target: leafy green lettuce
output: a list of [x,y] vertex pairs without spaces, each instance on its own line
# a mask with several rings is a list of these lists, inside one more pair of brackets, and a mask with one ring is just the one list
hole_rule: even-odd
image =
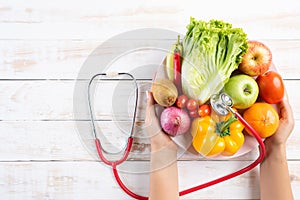
[[197,99],[202,104],[206,102],[212,95],[221,91],[225,83],[228,81],[231,74],[238,66],[242,59],[242,57],[248,49],[247,36],[241,28],[232,28],[232,24],[217,20],[211,20],[208,22],[202,21],[198,21],[191,17],[190,23],[187,27],[187,32],[182,42],[183,46],[182,78],[182,86],[183,92],[191,98]]

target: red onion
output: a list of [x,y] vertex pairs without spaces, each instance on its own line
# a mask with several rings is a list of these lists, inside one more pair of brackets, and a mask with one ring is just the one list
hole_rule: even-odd
[[173,106],[172,106],[163,110],[163,111],[160,118],[161,125],[164,131],[168,134],[172,136],[180,135],[185,133],[189,130],[191,122],[190,118],[187,112],[183,109],[178,108]]

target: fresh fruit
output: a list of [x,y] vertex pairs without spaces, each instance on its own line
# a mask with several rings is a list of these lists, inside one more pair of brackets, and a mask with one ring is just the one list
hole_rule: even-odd
[[199,105],[198,112],[199,117],[209,116],[211,113],[211,109],[209,105],[208,104],[204,104],[200,106]]
[[198,117],[198,110],[191,110],[193,111],[189,111],[189,114],[191,118],[195,118]]
[[269,69],[272,62],[272,54],[269,48],[264,44],[260,42],[256,41],[249,41],[248,44],[248,49],[244,56],[243,55],[242,61],[239,65],[239,70],[248,75],[252,76],[256,76],[260,75],[264,73]]
[[179,96],[178,97],[176,101],[176,106],[179,108],[185,108],[189,99],[188,98],[186,95],[183,94]]
[[197,109],[198,107],[199,106],[197,101],[196,100],[191,98],[191,99],[188,100],[187,104],[187,108],[189,111],[193,111]]
[[[248,109],[244,112],[243,116],[246,121],[257,131],[260,136],[260,137],[264,138],[269,137],[275,133],[279,125],[279,118],[278,114],[271,104],[270,106],[270,104],[263,102],[258,102],[253,105]],[[250,131],[246,129],[247,132],[251,135]]]
[[172,106],[163,110],[160,119],[162,129],[168,134],[172,136],[180,135],[185,133],[189,130],[191,122],[190,118],[187,112],[183,109],[178,108],[173,106]]
[[231,77],[224,87],[226,93],[232,98],[234,107],[238,109],[244,109],[249,107],[254,104],[257,99],[259,91],[259,89],[257,84],[255,80],[251,77],[247,75],[243,74],[239,74]]
[[273,71],[269,71],[259,76],[258,76],[256,80],[258,84],[259,88],[259,94],[267,103],[274,104],[278,103],[283,99],[284,95],[284,84],[282,78],[279,73]]
[[220,117],[218,121],[213,120],[210,116],[200,117],[194,119],[191,129],[191,133],[193,137],[192,145],[197,152],[204,156],[212,156],[221,154],[225,156],[229,156],[233,155],[240,149],[244,142],[244,136],[242,132],[244,127],[240,125],[240,122],[235,119],[235,118],[232,114],[231,117],[222,122]]
[[168,79],[164,78],[162,78],[155,81],[152,86],[152,90],[153,96],[156,102],[160,105],[166,107],[173,105],[177,99],[178,93],[177,89],[173,82]]

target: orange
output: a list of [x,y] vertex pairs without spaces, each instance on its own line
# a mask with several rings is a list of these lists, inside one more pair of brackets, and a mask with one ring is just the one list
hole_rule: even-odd
[[[279,125],[279,117],[277,112],[273,107],[272,105],[264,102],[260,102],[254,104],[244,112],[243,116],[246,121],[257,131],[260,136],[260,137],[264,138],[269,137],[275,133]],[[250,131],[246,129],[247,132],[251,135]]]

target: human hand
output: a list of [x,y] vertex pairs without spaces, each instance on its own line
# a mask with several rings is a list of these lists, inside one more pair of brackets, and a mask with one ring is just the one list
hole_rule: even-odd
[[157,116],[156,115],[155,108],[155,104],[152,93],[148,91],[146,91],[147,95],[147,103],[145,119],[145,129],[149,137],[151,145],[151,151],[156,151],[161,149],[167,147],[171,149],[177,150],[177,146],[176,145],[170,138],[170,137],[163,132],[161,127]]
[[287,97],[278,104],[279,110],[279,119],[280,117],[279,126],[276,132],[272,136],[265,139],[266,154],[264,160],[260,165],[260,183],[261,199],[267,199],[278,200],[287,199],[291,200],[294,199],[291,184],[288,167],[286,152],[286,142],[294,127],[294,120],[292,110]]
[[271,147],[275,147],[277,148],[283,146],[285,149],[285,146],[286,142],[294,127],[294,119],[292,110],[287,97],[284,99],[278,104],[279,108],[279,118],[280,116],[279,126],[275,134],[265,140],[265,145],[267,150],[273,148]]

